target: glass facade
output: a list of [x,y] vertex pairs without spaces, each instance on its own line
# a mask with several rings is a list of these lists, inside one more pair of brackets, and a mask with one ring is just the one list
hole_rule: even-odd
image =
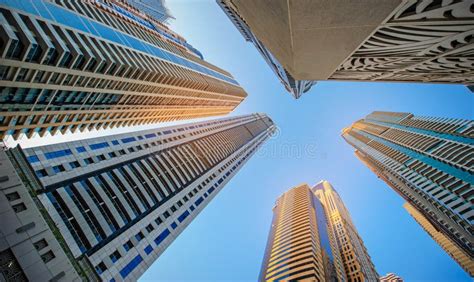
[[455,244],[457,248],[473,260],[474,256],[473,226],[474,222],[474,209],[472,205],[474,194],[474,162],[472,156],[474,152],[474,121],[458,119],[434,117],[419,117],[409,113],[375,112],[356,122],[351,126],[343,130],[343,138],[356,149],[356,156],[408,202],[411,207],[444,236]]
[[[146,269],[169,245],[236,173],[255,152],[271,135],[275,129],[272,121],[266,115],[254,114],[250,115],[156,129],[23,149],[15,149],[22,162],[28,162],[31,170],[36,172],[37,177],[29,177],[30,181],[39,184],[34,187],[37,199],[45,209],[67,245],[67,249],[76,261],[85,260],[93,267],[97,276],[102,280],[137,279]],[[25,175],[33,175],[26,170]]]

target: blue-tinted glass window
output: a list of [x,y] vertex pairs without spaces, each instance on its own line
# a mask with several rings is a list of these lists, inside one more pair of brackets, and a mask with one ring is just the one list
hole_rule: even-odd
[[45,157],[48,159],[52,159],[61,157],[69,155],[73,154],[71,153],[73,152],[69,149],[64,149],[66,150],[61,150],[50,152],[45,153]]
[[140,140],[143,140],[144,139],[143,136],[138,136],[139,141]]
[[45,169],[41,169],[36,171],[35,170],[36,175],[40,178],[47,176],[47,173]]
[[103,273],[107,268],[103,262],[102,262],[98,264],[95,268],[96,271],[99,275]]
[[162,233],[155,238],[154,242],[158,245],[164,240],[165,240],[170,233],[171,232],[167,229],[165,229]]
[[195,202],[195,205],[198,206],[203,202],[203,198],[202,197],[198,198]]
[[93,150],[101,149],[104,148],[109,147],[109,146],[108,142],[103,142],[101,143],[91,144],[89,147]]
[[150,245],[148,245],[148,246],[144,248],[144,250],[147,255],[151,253],[153,250],[152,246]]
[[55,173],[59,173],[65,171],[64,166],[62,165],[57,165],[59,166],[55,166],[54,165],[53,170]]
[[136,141],[136,138],[134,137],[127,137],[129,138],[124,138],[120,140],[124,143],[128,143],[131,142]]
[[178,217],[179,222],[183,222],[189,215],[190,214],[189,211],[186,211]]
[[133,249],[133,244],[130,240],[126,242],[123,246],[126,251],[129,251],[132,247]]
[[177,225],[174,221],[171,225],[172,228],[175,229],[177,228]]
[[112,143],[114,145],[119,145],[119,142],[117,140],[113,140]]
[[140,232],[136,234],[135,237],[138,241],[141,241],[144,237],[143,233],[141,232]]
[[86,151],[85,147],[81,146],[80,147],[76,147],[77,152],[79,153],[86,152]]
[[121,255],[117,250],[115,251],[109,256],[112,262],[114,263],[119,259],[121,258]]
[[28,157],[27,158],[28,162],[31,163],[39,162],[39,158],[35,155],[33,155]]
[[145,136],[147,139],[150,138],[156,137],[156,134],[152,133],[153,134],[146,134]]
[[143,258],[139,255],[138,255],[128,263],[120,272],[122,278],[126,278],[143,260]]
[[75,168],[80,167],[80,165],[78,161],[76,161],[68,163],[70,164],[71,168]]

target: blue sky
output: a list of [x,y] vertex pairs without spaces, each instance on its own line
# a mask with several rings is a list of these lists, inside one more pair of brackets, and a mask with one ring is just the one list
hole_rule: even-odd
[[386,83],[363,83],[321,82],[299,100],[294,100],[284,89],[253,45],[245,41],[214,1],[167,1],[175,19],[170,26],[202,52],[206,60],[232,73],[249,95],[233,114],[244,114],[254,112],[264,112],[271,116],[280,129],[279,134],[265,145],[175,241],[140,279],[145,280],[201,280],[210,281],[235,280],[256,281],[259,272],[271,220],[274,201],[281,193],[302,182],[313,184],[322,179],[330,181],[341,195],[379,273],[395,272],[408,281],[424,280],[435,281],[470,281],[469,277],[417,224],[402,207],[403,200],[354,156],[353,150],[340,136],[341,129],[374,110],[398,111],[409,112],[419,115],[474,119],[474,96],[463,86],[449,85]]
[[[194,0],[169,0],[168,5],[175,19],[170,26],[202,52],[206,60],[232,73],[249,95],[232,115],[262,112],[269,114],[279,127],[279,133],[267,143],[230,182],[148,270],[140,280],[180,281],[188,280],[215,281],[255,281],[258,276],[271,220],[273,204],[277,197],[289,188],[304,182],[314,184],[323,179],[330,181],[342,197],[379,273],[395,272],[407,281],[471,281],[469,277],[422,229],[402,207],[403,200],[354,156],[352,148],[340,137],[341,129],[375,110],[411,112],[418,115],[474,119],[474,96],[463,86],[449,85],[387,83],[364,83],[320,82],[299,100],[294,100],[285,90],[253,45],[245,41],[214,1]],[[94,136],[99,133],[88,133],[39,140],[23,141],[24,145],[29,146]],[[129,129],[109,130],[107,134],[129,131]]]

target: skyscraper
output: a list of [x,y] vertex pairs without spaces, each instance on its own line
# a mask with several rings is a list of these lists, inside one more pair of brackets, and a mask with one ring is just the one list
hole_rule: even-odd
[[448,237],[441,232],[426,218],[418,211],[414,207],[405,202],[404,207],[407,211],[420,225],[436,242],[441,247],[468,273],[472,276],[474,276],[474,260],[463,250],[458,246]]
[[277,199],[273,212],[273,218],[259,280],[264,281],[297,281],[305,279],[320,281],[376,281],[378,277],[374,267],[342,201],[330,184],[326,181],[322,181],[312,188],[305,184],[299,185],[291,189]]
[[473,235],[474,211],[472,203],[472,198],[474,194],[474,161],[473,157],[474,149],[474,121],[448,118],[424,117],[418,117],[408,113],[384,112],[374,112],[363,119],[356,122],[351,126],[343,130],[342,137],[356,149],[355,153],[357,157],[401,196],[437,230],[442,233],[473,260]]
[[0,140],[10,135],[17,139],[23,132],[28,138],[37,133],[41,136],[48,132],[53,133],[91,129],[100,129],[227,114],[235,108],[247,95],[229,73],[202,60],[202,55],[180,36],[161,23],[121,1],[89,1],[67,0],[63,1],[33,0],[16,1],[0,0],[0,13],[2,40],[0,44],[1,56],[0,69]]
[[173,18],[165,4],[165,0],[124,0],[130,5],[134,7],[140,11],[145,13],[152,17],[158,21],[165,23],[171,18]]
[[217,0],[218,4],[226,14],[242,35],[246,41],[253,43],[262,56],[288,92],[296,99],[300,98],[302,94],[310,90],[311,88],[317,81],[296,79],[292,75],[279,61],[264,44],[259,39],[253,32],[246,22],[239,13],[232,0]]
[[[384,81],[393,81],[472,84],[474,80],[472,72],[472,53],[474,46],[472,39],[472,0],[465,0],[444,2],[440,5],[436,1],[386,0],[336,1],[331,0],[311,1],[298,1],[280,0],[270,1],[216,0],[247,41],[254,43],[289,91],[297,98],[314,84],[313,80]],[[304,90],[300,91],[289,85],[301,85]]]
[[[0,197],[2,207],[10,212],[11,218],[4,218],[5,213],[0,214],[1,223],[7,222],[12,224],[1,229],[7,243],[1,245],[0,257],[10,257],[17,275],[33,280],[39,272],[47,280],[60,275],[69,281],[78,276],[110,281],[125,279],[136,280],[162,253],[271,135],[275,129],[272,120],[262,113],[142,131],[24,149],[16,148],[2,152],[2,164],[10,168],[1,171],[0,180],[2,192],[7,197]],[[33,256],[42,256],[47,251],[49,255],[43,260],[45,267],[31,267]],[[29,231],[39,225],[48,237]],[[43,239],[48,242],[37,249],[35,241]],[[15,246],[19,240],[25,246],[19,249]]]
[[325,210],[326,216],[328,217],[332,231],[336,239],[338,250],[343,263],[346,276],[349,281],[377,281],[378,275],[362,240],[359,235],[347,209],[337,192],[328,181],[321,181],[312,188],[312,190],[321,202]]
[[380,282],[403,282],[403,279],[393,273],[389,273],[384,276],[380,277]]

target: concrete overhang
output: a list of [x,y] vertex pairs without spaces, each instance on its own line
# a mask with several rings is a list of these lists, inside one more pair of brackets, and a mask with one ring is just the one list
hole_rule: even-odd
[[249,26],[258,39],[264,44],[295,79],[300,80],[324,80],[329,78],[341,63],[353,53],[375,30],[378,26],[384,22],[404,0],[232,0],[239,13]]

